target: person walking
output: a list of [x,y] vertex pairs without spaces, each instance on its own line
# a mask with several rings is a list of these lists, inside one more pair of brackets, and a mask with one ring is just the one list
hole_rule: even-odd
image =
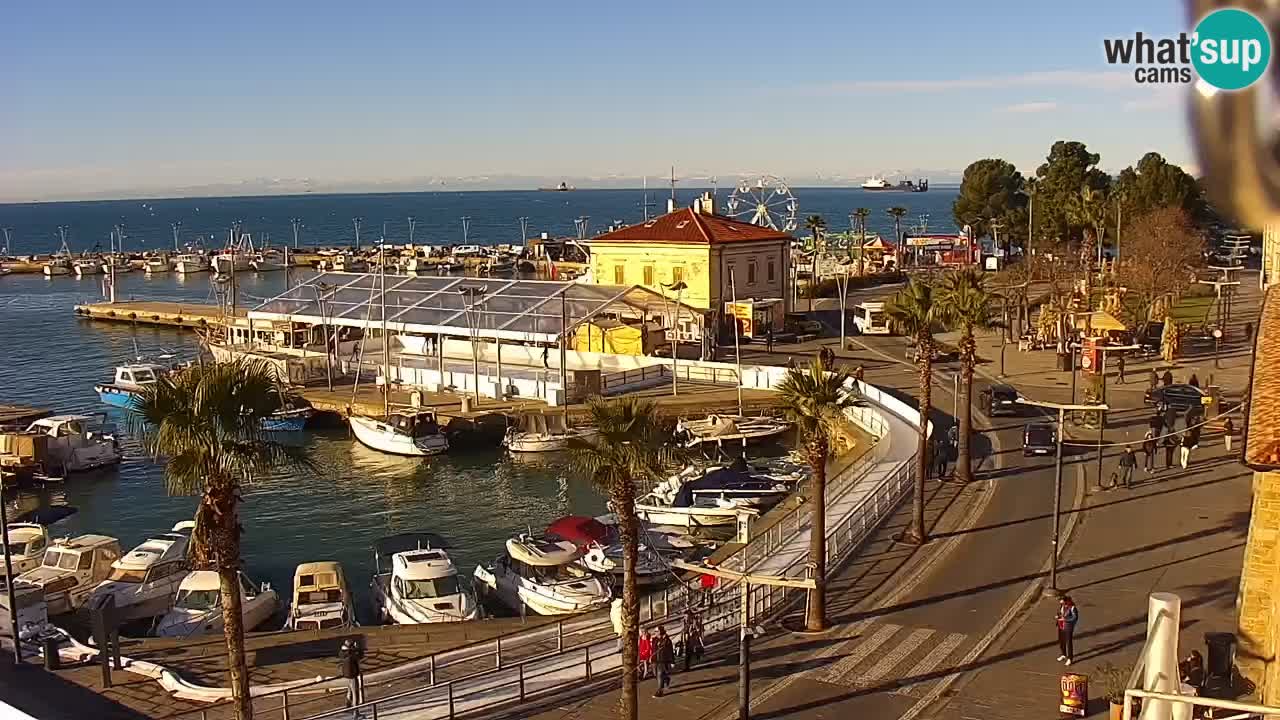
[[1190,459],[1191,451],[1195,444],[1195,440],[1191,432],[1184,432],[1182,436],[1180,458],[1180,464],[1183,469],[1187,469]]
[[354,639],[346,639],[341,645],[339,651],[340,668],[342,677],[347,680],[348,690],[346,707],[353,708],[361,704],[362,700],[360,677],[360,661],[364,653],[359,644]]
[[1193,387],[1199,388],[1200,385],[1198,377],[1196,373],[1192,373],[1188,381],[1188,384]]
[[1078,609],[1070,596],[1065,594],[1060,597],[1059,605],[1055,620],[1057,626],[1060,654],[1057,660],[1068,666],[1073,663],[1073,640],[1074,630],[1079,619]]
[[1159,383],[1159,379],[1157,371],[1153,368],[1149,369],[1149,389],[1153,390],[1157,389]]
[[1120,484],[1127,489],[1131,487],[1131,482],[1133,473],[1136,466],[1136,458],[1132,447],[1126,446],[1123,454],[1120,459],[1119,464],[1121,472]]
[[1234,425],[1233,420],[1228,416],[1223,423],[1223,436],[1225,449],[1228,453],[1231,452],[1232,446],[1232,438],[1234,431]]
[[654,646],[652,632],[647,630],[641,633],[638,642],[639,676],[638,680],[643,680],[648,677],[653,665],[653,654]]
[[1147,474],[1154,474],[1155,464],[1155,457],[1157,450],[1157,444],[1154,431],[1150,429],[1146,432],[1142,443],[1142,447],[1145,457],[1144,469]]
[[691,662],[697,662],[701,660],[705,650],[703,621],[698,614],[691,614],[686,619],[685,662],[685,669],[688,670]]
[[774,348],[774,334],[772,326],[766,328],[765,336],[767,352],[772,353]]
[[656,637],[653,642],[653,660],[658,681],[658,686],[653,697],[662,697],[665,691],[671,685],[671,674],[674,663],[674,650],[672,642],[664,627],[659,626]]
[[1125,384],[1125,359],[1123,355],[1120,355],[1117,360],[1117,384]]
[[544,365],[544,369],[549,369],[549,346],[544,346],[542,354],[542,361]]
[[1174,463],[1174,456],[1175,450],[1178,446],[1178,442],[1176,436],[1171,433],[1166,435],[1163,442],[1165,450],[1165,469],[1171,469]]
[[1167,387],[1172,385],[1174,380],[1173,376],[1170,370],[1167,369],[1164,373],[1162,377],[1162,382],[1163,386]]

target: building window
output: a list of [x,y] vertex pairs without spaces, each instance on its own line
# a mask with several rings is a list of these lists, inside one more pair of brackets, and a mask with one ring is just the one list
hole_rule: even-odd
[[643,284],[647,286],[654,286],[654,267],[650,265],[645,265],[643,271]]
[[750,262],[748,266],[747,285],[754,285],[757,280],[757,266],[755,262]]
[[625,266],[620,264],[614,266],[614,285],[625,285]]
[[772,283],[775,279],[775,266],[773,262],[769,261],[767,265],[767,280]]
[[672,285],[684,281],[684,266],[672,266]]

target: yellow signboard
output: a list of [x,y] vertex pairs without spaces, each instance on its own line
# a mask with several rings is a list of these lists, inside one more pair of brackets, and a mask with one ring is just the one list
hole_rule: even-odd
[[753,337],[753,303],[747,302],[741,302],[737,303],[729,302],[725,302],[725,309],[726,315],[735,318],[737,328],[739,336],[744,337]]

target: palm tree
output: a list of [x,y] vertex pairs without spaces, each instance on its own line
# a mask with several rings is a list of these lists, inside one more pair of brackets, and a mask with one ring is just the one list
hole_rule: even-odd
[[972,429],[972,386],[976,357],[975,331],[993,329],[999,326],[999,311],[996,305],[997,296],[988,286],[985,276],[975,268],[963,268],[951,272],[944,278],[935,298],[939,314],[952,329],[960,328],[959,351],[961,363],[961,380],[958,423],[956,479],[965,483],[972,479],[970,436]]
[[871,213],[870,209],[863,207],[855,209],[854,214],[858,221],[860,233],[858,244],[857,260],[856,264],[858,275],[863,275],[863,259],[864,247],[866,240],[866,221]]
[[669,442],[672,433],[658,418],[655,404],[632,398],[609,400],[594,396],[588,403],[591,419],[600,432],[591,440],[575,439],[570,445],[575,467],[606,495],[617,518],[623,550],[622,645],[623,686],[619,706],[619,717],[623,720],[634,720],[638,717],[637,686],[639,609],[636,570],[639,540],[639,526],[634,507],[638,483],[657,481],[679,460],[679,454]]
[[935,301],[933,287],[921,279],[911,278],[907,287],[897,292],[885,307],[886,317],[897,332],[911,338],[915,351],[915,360],[919,373],[919,388],[920,394],[917,462],[911,526],[903,538],[922,545],[927,539],[924,524],[924,482],[929,468],[928,418],[932,410],[931,397],[932,363],[936,349],[934,334],[940,327],[939,306]]
[[831,455],[832,440],[841,436],[846,409],[861,403],[857,393],[846,388],[851,378],[844,371],[827,369],[820,360],[815,360],[808,369],[791,368],[777,387],[778,399],[787,419],[796,424],[803,444],[803,452],[811,471],[806,499],[810,506],[811,524],[809,558],[814,570],[815,590],[808,595],[806,629],[815,633],[827,628],[825,594],[826,549],[825,498],[827,465]]
[[810,270],[810,282],[808,296],[809,312],[813,311],[813,297],[816,292],[818,280],[816,270],[819,257],[820,237],[826,226],[825,218],[817,214],[806,217],[805,228],[811,231],[813,242]]
[[242,491],[258,477],[284,467],[306,468],[310,465],[298,449],[273,441],[261,428],[262,420],[281,408],[288,397],[273,366],[262,360],[243,360],[235,363],[203,364],[160,378],[155,384],[142,388],[128,422],[148,453],[167,458],[164,471],[167,491],[172,495],[199,495],[192,540],[193,566],[215,570],[219,574],[223,624],[232,692],[238,720],[251,720],[253,713],[245,655],[241,594],[238,574],[241,562],[238,509]]
[[900,269],[900,251],[903,239],[901,229],[901,222],[903,217],[908,213],[908,209],[900,206],[895,206],[890,208],[886,211],[893,219],[895,230],[894,244],[895,254],[895,269]]
[[1078,195],[1073,197],[1069,213],[1075,223],[1084,227],[1080,254],[1080,264],[1084,273],[1085,285],[1085,302],[1086,310],[1092,310],[1093,273],[1092,269],[1095,261],[1095,253],[1100,251],[1103,241],[1107,206],[1105,192],[1084,185]]

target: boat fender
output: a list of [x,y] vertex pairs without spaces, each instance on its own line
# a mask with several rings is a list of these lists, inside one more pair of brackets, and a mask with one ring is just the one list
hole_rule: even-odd
[[128,316],[130,320],[135,320],[137,317],[136,313],[135,313],[130,312]]

